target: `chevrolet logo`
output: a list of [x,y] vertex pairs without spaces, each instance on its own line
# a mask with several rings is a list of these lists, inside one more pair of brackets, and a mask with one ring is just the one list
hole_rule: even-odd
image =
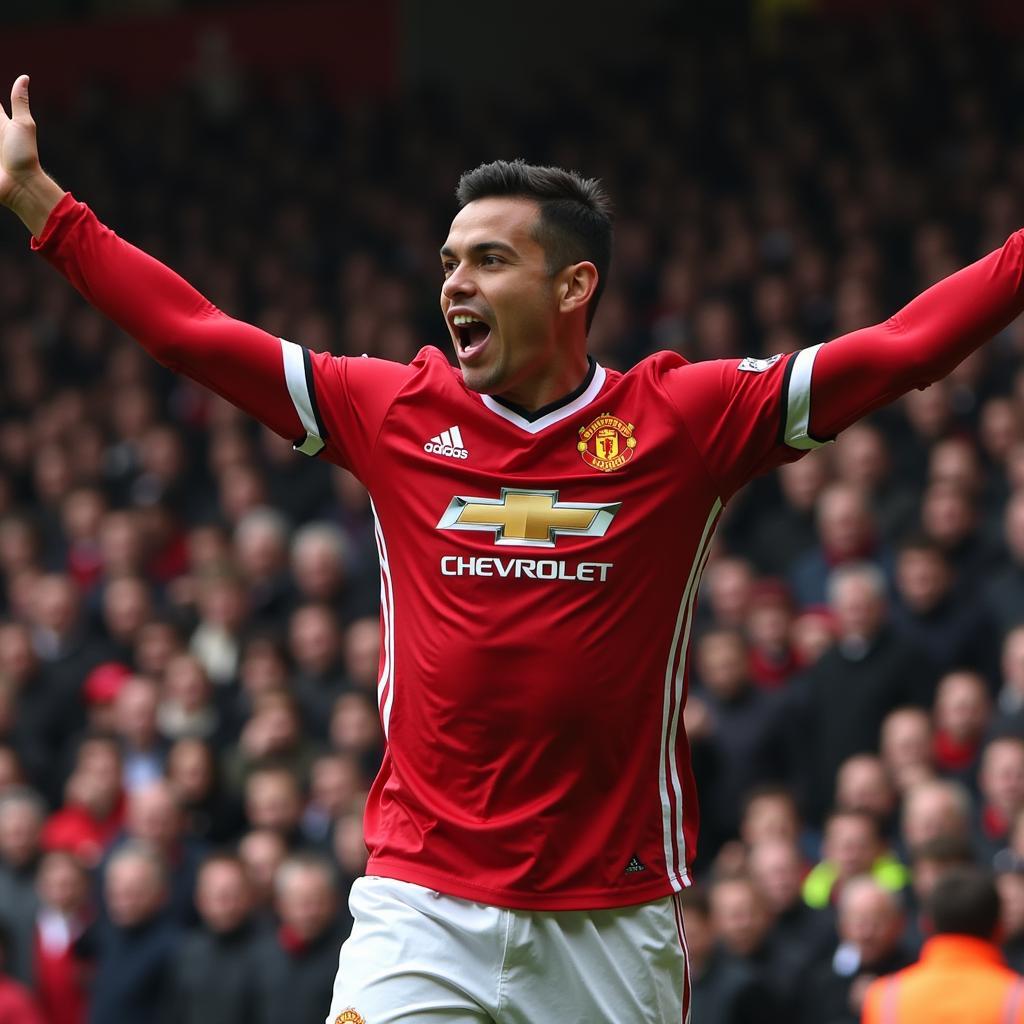
[[554,547],[557,535],[604,536],[622,502],[606,504],[594,503],[559,502],[557,489],[536,491],[502,487],[499,499],[458,496],[454,497],[437,525],[437,529],[458,530],[493,531],[496,545],[509,545]]

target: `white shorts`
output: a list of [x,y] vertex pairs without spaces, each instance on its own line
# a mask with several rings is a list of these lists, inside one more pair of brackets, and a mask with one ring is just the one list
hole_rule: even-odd
[[681,911],[675,896],[636,906],[592,911],[527,911],[499,908],[448,896],[412,883],[372,876],[355,881],[349,900],[354,923],[351,935],[342,947],[328,1024],[605,1024],[686,1024],[689,1020],[689,978]]

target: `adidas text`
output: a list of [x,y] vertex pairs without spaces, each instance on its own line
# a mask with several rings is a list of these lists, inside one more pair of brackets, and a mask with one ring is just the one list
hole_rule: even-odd
[[424,444],[424,451],[458,459],[464,459],[468,458],[469,454],[467,450],[463,448],[456,448],[450,445],[443,445],[439,442],[431,440]]
[[456,459],[467,459],[470,455],[463,442],[460,428],[455,425],[428,440],[424,445],[424,451]]

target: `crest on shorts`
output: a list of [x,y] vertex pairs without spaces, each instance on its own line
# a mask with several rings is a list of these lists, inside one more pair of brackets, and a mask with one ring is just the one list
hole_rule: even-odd
[[341,1013],[335,1018],[335,1024],[367,1024],[362,1015],[350,1007]]
[[577,448],[584,462],[592,468],[606,472],[614,471],[622,467],[632,459],[637,445],[634,425],[623,420],[609,413],[603,413],[589,425],[580,429]]

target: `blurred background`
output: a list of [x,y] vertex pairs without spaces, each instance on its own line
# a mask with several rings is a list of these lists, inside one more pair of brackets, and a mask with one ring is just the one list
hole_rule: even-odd
[[[0,55],[3,82],[29,72],[44,165],[117,232],[173,266],[226,312],[314,349],[408,361],[423,344],[449,345],[437,307],[439,260],[460,172],[499,156],[563,165],[605,179],[618,209],[614,267],[590,340],[599,361],[620,370],[665,347],[693,360],[791,351],[885,319],[919,291],[997,246],[1020,225],[1024,168],[1024,18],[1020,4],[802,0],[566,5],[397,2],[218,3],[165,0],[5,0]],[[376,706],[378,578],[367,494],[348,473],[303,456],[201,388],[160,368],[31,253],[20,223],[0,220],[0,995],[31,1024],[319,1021],[327,1012],[339,945],[348,931],[347,888],[365,867],[361,805],[383,752]],[[822,450],[753,484],[730,507],[703,585],[687,721],[704,809],[695,888],[685,894],[698,1022],[858,1022],[866,980],[912,962],[923,939],[920,905],[945,867],[969,862],[994,870],[1002,899],[1004,954],[1024,969],[1024,333],[1017,322],[938,385],[911,394]]]

